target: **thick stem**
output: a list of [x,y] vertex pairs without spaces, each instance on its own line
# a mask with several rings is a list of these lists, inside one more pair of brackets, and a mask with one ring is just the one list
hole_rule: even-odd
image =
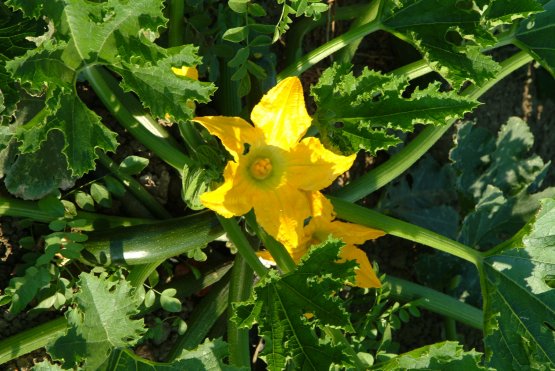
[[425,245],[461,258],[470,262],[479,267],[483,259],[482,254],[476,250],[436,233],[409,223],[399,220],[337,198],[332,198],[331,200],[338,217],[347,221],[365,226],[382,230],[389,234],[421,244]]
[[259,277],[263,277],[267,274],[267,270],[258,258],[249,242],[234,218],[226,218],[218,216],[220,223],[224,229],[229,239],[235,246],[248,264]]
[[181,172],[187,162],[187,158],[180,148],[176,141],[171,137],[167,131],[148,115],[144,111],[141,105],[134,96],[123,92],[118,83],[107,71],[100,67],[90,67],[83,70],[84,75],[98,96],[109,111],[118,121],[133,136],[162,159],[165,162],[180,172]]
[[128,188],[131,193],[150,211],[158,218],[167,219],[172,217],[170,213],[136,180],[131,176],[120,169],[118,165],[115,164],[111,158],[99,150],[96,154],[99,156],[98,161],[105,167]]
[[[350,28],[351,30],[373,21],[378,17],[381,3],[381,0],[373,0],[368,7],[361,12],[356,20],[352,24]],[[344,48],[338,55],[337,60],[342,63],[350,63],[358,48],[362,40],[363,39],[357,39]]]
[[376,18],[375,20],[347,32],[333,39],[319,47],[308,53],[291,65],[287,67],[280,73],[276,77],[278,82],[283,79],[289,76],[297,76],[305,71],[320,61],[351,43],[371,33],[381,29],[381,24]]
[[[250,296],[253,284],[253,271],[241,255],[237,253],[231,275],[229,298],[229,306],[231,309],[233,302],[241,302],[247,300]],[[229,345],[230,363],[240,368],[242,367],[249,368],[251,364],[250,360],[249,341],[249,330],[245,328],[239,328],[229,317],[227,329],[227,340]]]
[[170,47],[182,45],[184,44],[185,27],[184,20],[185,4],[185,0],[169,0],[169,12],[168,35],[168,43]]

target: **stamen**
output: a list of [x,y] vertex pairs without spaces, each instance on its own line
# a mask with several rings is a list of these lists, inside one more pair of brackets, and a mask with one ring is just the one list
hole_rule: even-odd
[[272,169],[272,164],[269,158],[258,158],[250,165],[250,172],[252,176],[256,179],[261,180],[265,179],[271,175]]

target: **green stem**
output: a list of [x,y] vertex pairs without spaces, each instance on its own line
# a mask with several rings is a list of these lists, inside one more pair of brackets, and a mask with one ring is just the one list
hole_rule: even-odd
[[[237,253],[231,275],[229,298],[229,308],[235,302],[241,302],[247,300],[250,296],[253,284],[253,271],[241,255]],[[227,340],[229,345],[230,363],[240,368],[242,367],[249,368],[251,364],[249,346],[249,330],[244,328],[239,329],[235,322],[229,319],[227,329]]]
[[32,328],[0,341],[0,365],[1,365],[11,360],[26,354],[42,347],[53,341],[65,333],[67,326],[67,321],[65,317],[60,317],[56,319]]
[[421,244],[425,245],[461,258],[470,262],[480,268],[483,257],[481,253],[467,246],[436,233],[409,223],[399,220],[337,198],[332,198],[331,200],[338,217],[347,221],[365,226],[382,230],[389,234]]
[[267,274],[267,270],[261,262],[244,234],[234,218],[226,218],[218,216],[219,221],[226,233],[229,239],[236,247],[247,263],[259,277],[263,277]]
[[[437,142],[456,120],[452,120],[441,127],[430,126],[426,127],[420,134],[386,162],[345,186],[335,193],[335,196],[353,202],[361,199],[387,184],[404,172],[410,167],[420,158]],[[524,52],[520,52],[501,63],[501,70],[497,75],[482,86],[471,86],[465,90],[462,94],[476,100],[486,92],[498,82],[533,59]]]
[[229,286],[229,281],[230,275],[226,274],[198,304],[188,320],[189,327],[185,333],[178,338],[174,346],[168,356],[168,361],[171,362],[180,355],[183,351],[192,349],[201,343],[220,316],[224,313],[228,306]]
[[115,78],[107,71],[100,67],[90,67],[83,70],[84,75],[100,99],[109,111],[125,129],[138,140],[157,155],[165,162],[180,172],[181,172],[187,162],[187,158],[177,143],[163,127],[156,122],[153,118],[146,114],[140,103],[135,97],[130,94],[123,92]]
[[185,26],[184,22],[185,4],[185,0],[169,0],[169,12],[168,35],[168,43],[170,47],[182,45],[184,44]]
[[[352,24],[350,28],[351,30],[373,21],[377,18],[379,13],[381,2],[380,0],[373,0],[368,7],[361,12],[356,20]],[[358,48],[362,40],[363,39],[357,39],[347,45],[339,54],[337,60],[342,63],[350,63]]]
[[333,39],[310,52],[305,55],[279,73],[276,78],[278,82],[288,76],[297,76],[305,71],[320,61],[349,44],[371,33],[381,29],[382,26],[378,19],[377,19],[347,32]]
[[[318,27],[321,27],[325,25],[327,21],[325,14],[323,14],[317,21],[310,18],[305,18],[293,24],[286,35],[287,40],[286,43],[287,47],[285,51],[285,60],[287,64],[291,64],[298,58],[302,57],[303,54],[302,45],[304,37],[311,31]],[[334,20],[339,21],[349,20],[357,17],[373,4],[353,4],[353,5],[341,6],[337,8],[334,16]]]
[[391,285],[391,297],[397,300],[407,302],[416,300],[415,304],[419,307],[450,318],[479,330],[483,330],[483,314],[481,310],[460,301],[450,296],[429,288],[419,285],[415,283],[388,275],[385,281]]
[[137,199],[143,203],[143,205],[157,217],[163,219],[170,219],[172,216],[142,185],[130,175],[124,172],[115,164],[111,158],[101,151],[97,151],[98,159],[102,165],[108,169],[112,174],[122,182]]
[[[38,222],[48,223],[59,218],[60,216],[40,209],[38,202],[32,201],[27,201],[15,199],[7,196],[0,196],[0,215],[4,215],[14,217],[28,218]],[[89,223],[82,227],[83,230],[93,230],[98,225],[103,225],[107,228],[153,223],[157,220],[111,216],[87,212],[78,211],[76,216],[72,219],[84,219]]]

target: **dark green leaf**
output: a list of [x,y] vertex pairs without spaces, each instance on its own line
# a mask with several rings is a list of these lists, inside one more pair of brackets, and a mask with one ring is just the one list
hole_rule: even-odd
[[59,188],[64,189],[73,186],[75,178],[69,172],[66,157],[62,154],[64,143],[63,137],[60,132],[56,131],[48,135],[47,141],[43,142],[37,152],[19,154],[15,146],[8,147],[4,152],[5,156],[3,165],[5,177],[4,182],[9,192],[16,196],[26,199],[39,199]]
[[24,277],[11,278],[8,288],[6,286],[5,293],[6,297],[11,297],[11,304],[8,310],[11,316],[14,316],[21,312],[35,297],[40,290],[48,285],[53,277],[46,266],[36,267],[33,266],[26,269]]
[[256,17],[263,17],[267,15],[266,11],[262,5],[255,3],[249,3],[248,6],[248,12],[251,16]]
[[245,47],[238,50],[235,55],[227,64],[230,67],[238,67],[246,63],[247,60],[250,54],[250,49],[249,47]]
[[510,369],[550,369],[555,368],[555,314],[555,290],[547,284],[545,277],[555,274],[555,234],[553,228],[555,221],[555,199],[547,199],[542,202],[542,206],[534,221],[529,224],[524,237],[519,238],[501,250],[495,251],[484,259],[482,275],[485,280],[484,294],[485,336],[486,353],[489,365],[499,370]]
[[555,0],[550,0],[544,6],[545,11],[533,16],[526,20],[521,21],[520,25],[516,34],[516,38],[518,46],[526,50],[547,70],[555,77],[555,38],[552,37],[555,31]]
[[[495,39],[483,25],[481,14],[477,9],[472,9],[472,1],[448,0],[401,0],[397,1],[387,1],[382,14],[382,21],[386,28],[416,47],[432,69],[439,73],[457,88],[467,80],[480,84],[493,77],[499,69],[499,65],[490,57],[482,54],[481,49],[486,46],[494,43]],[[463,6],[470,3],[469,7]]]
[[459,214],[451,205],[458,199],[454,188],[455,180],[455,175],[452,169],[448,166],[441,167],[432,157],[424,157],[402,177],[388,185],[380,200],[379,207],[384,213],[393,215],[412,223],[452,238],[456,237],[459,224]]

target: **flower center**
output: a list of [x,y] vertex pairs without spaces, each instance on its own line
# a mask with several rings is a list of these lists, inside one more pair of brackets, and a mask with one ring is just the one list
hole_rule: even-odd
[[263,157],[262,158],[258,158],[251,164],[250,169],[251,174],[254,178],[259,180],[263,180],[267,178],[271,175],[272,171],[272,163],[269,158]]

